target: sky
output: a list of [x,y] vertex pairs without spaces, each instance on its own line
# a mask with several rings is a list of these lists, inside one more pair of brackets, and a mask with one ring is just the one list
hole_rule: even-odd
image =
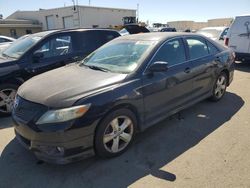
[[[99,6],[106,7],[123,8],[136,9],[139,3],[139,20],[144,22],[149,21],[150,23],[155,22],[160,22],[165,23],[169,21],[185,20],[202,21],[207,21],[208,19],[230,17],[234,17],[237,15],[250,14],[250,0],[239,0],[235,1],[231,0],[152,0],[91,0],[91,6]],[[0,13],[5,18],[17,10],[37,10],[40,8],[46,9],[50,8],[63,7],[64,5],[69,6],[73,5],[72,0],[7,0],[0,0]],[[78,5],[89,5],[89,0],[78,0]]]

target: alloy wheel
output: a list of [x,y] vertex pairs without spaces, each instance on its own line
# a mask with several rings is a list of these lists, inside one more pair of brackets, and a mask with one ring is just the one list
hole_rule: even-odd
[[0,91],[0,112],[5,113],[11,113],[12,110],[15,97],[15,96],[17,92],[15,89],[4,89]]
[[217,98],[221,98],[224,94],[226,90],[227,82],[227,81],[224,75],[221,75],[217,80],[214,92],[214,94],[216,97]]
[[129,117],[125,116],[120,116],[115,118],[108,124],[108,125],[105,130],[103,138],[103,142],[105,149],[109,152],[113,153],[117,153],[125,149],[130,142],[132,138],[134,129],[132,120]]

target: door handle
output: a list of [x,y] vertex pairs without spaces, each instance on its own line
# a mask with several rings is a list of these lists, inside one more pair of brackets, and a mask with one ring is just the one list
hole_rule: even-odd
[[192,70],[188,67],[186,68],[185,68],[184,72],[186,73],[190,73],[191,71]]
[[218,56],[214,59],[217,61],[221,61],[221,57],[219,56]]
[[33,68],[25,68],[25,70],[29,73],[36,73],[36,70]]

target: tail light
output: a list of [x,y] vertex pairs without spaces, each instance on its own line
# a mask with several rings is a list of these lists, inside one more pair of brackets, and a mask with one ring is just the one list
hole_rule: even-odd
[[229,44],[229,38],[225,38],[224,42],[225,46],[228,46]]

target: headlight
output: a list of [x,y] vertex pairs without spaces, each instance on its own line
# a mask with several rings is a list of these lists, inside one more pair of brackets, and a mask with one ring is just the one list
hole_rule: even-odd
[[88,105],[84,105],[67,108],[63,109],[55,110],[50,110],[46,112],[46,113],[42,115],[36,123],[36,124],[41,125],[39,124],[56,123],[63,122],[78,118],[82,116],[87,112],[91,105],[92,104],[86,104]]

